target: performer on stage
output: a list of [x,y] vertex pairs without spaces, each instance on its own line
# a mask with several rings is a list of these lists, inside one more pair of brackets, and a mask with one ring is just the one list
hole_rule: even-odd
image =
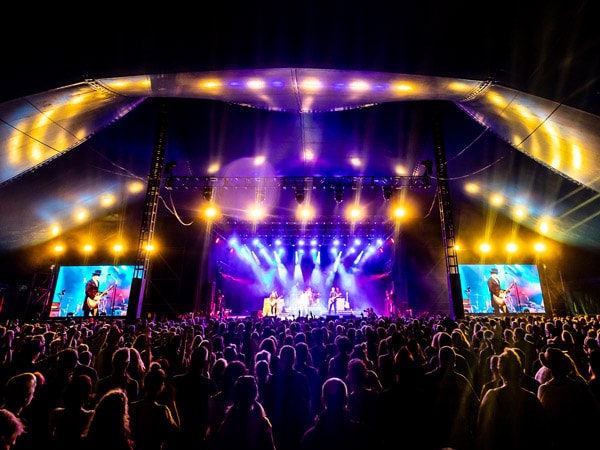
[[269,297],[269,299],[271,310],[271,315],[276,317],[278,313],[279,301],[281,298],[275,289],[273,289]]
[[386,315],[389,315],[390,317],[394,317],[395,313],[395,304],[394,300],[395,294],[393,288],[388,291],[387,289],[385,292],[385,309]]
[[329,302],[328,313],[331,314],[333,310],[333,314],[337,314],[337,299],[341,297],[341,294],[338,288],[332,286],[329,296]]
[[219,289],[218,289],[215,295],[215,299],[214,312],[215,315],[219,315],[217,316],[222,319],[224,316],[225,301],[225,297],[221,290]]
[[299,315],[304,316],[308,316],[309,308],[312,304],[313,300],[313,293],[311,287],[307,287],[304,292],[300,295],[299,304]]

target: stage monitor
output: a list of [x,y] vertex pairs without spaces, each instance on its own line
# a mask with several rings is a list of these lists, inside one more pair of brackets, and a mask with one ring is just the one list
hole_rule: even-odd
[[466,314],[492,314],[491,297],[488,287],[487,282],[490,277],[492,268],[497,268],[501,287],[506,292],[505,297],[508,313],[523,313],[542,314],[546,313],[539,274],[537,265],[527,264],[475,264],[473,265],[459,265],[459,272],[463,294],[463,303]]
[[96,270],[101,270],[99,281],[99,291],[107,293],[100,300],[98,306],[98,315],[109,316],[126,316],[128,307],[134,270],[134,265],[111,266],[107,265],[79,265],[77,266],[59,266],[57,271],[50,304],[49,318],[54,318],[83,316],[82,306],[85,299],[85,286]]

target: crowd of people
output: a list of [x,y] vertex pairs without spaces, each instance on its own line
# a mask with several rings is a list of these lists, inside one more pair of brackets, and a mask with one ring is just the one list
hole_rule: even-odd
[[191,314],[174,319],[139,319],[133,324],[117,318],[97,317],[27,323],[11,320],[0,325],[0,449],[92,450],[257,449],[280,450],[394,448],[441,450],[545,449],[584,448],[600,417],[600,316],[590,315],[559,317],[524,315],[469,316],[455,320],[446,316],[399,317],[395,316],[302,317],[294,319],[274,317],[204,317]]

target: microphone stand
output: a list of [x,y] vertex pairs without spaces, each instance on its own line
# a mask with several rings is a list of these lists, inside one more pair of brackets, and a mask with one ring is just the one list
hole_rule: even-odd
[[519,291],[517,281],[516,283],[516,279],[513,279],[514,283],[515,290],[517,295],[517,303],[519,311],[519,313],[522,312],[522,308],[521,304]]
[[115,316],[115,305],[116,289],[114,284],[113,287],[112,286],[113,292],[111,302],[111,316]]
[[111,316],[115,316],[115,300],[117,293],[117,288],[116,290],[117,285],[117,281],[115,277],[111,274],[108,275],[113,278],[114,285],[113,283],[112,288],[113,292],[112,296],[111,309]]
[[64,297],[66,291],[64,289],[56,295],[59,297],[59,315],[62,314],[62,311],[65,310],[68,312],[68,306],[67,308],[63,307],[66,306],[62,304]]

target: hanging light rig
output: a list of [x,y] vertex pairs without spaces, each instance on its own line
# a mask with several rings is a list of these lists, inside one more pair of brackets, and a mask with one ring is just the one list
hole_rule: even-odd
[[[357,190],[361,189],[379,187],[386,202],[392,200],[395,190],[406,189],[420,190],[431,187],[432,165],[430,161],[423,161],[416,165],[415,169],[410,176],[340,176],[336,177],[302,176],[280,177],[223,177],[207,176],[203,177],[189,176],[177,176],[172,173],[176,163],[167,164],[166,177],[164,187],[168,190],[202,190],[202,194],[205,201],[213,203],[216,190],[220,188],[227,189],[255,189],[255,210],[260,210],[265,202],[267,189],[293,189],[296,203],[304,208],[307,203],[308,191],[317,188],[332,191],[334,202],[338,205],[344,201],[346,190]],[[250,220],[272,221],[273,232],[281,231],[282,223],[296,233],[302,230],[295,228],[302,226],[305,231],[307,223],[301,224],[293,219],[257,218],[257,211]],[[314,221],[315,232],[320,232],[317,223],[329,233],[332,225],[346,223],[343,217],[332,218],[327,217]],[[390,222],[389,218],[384,218],[371,215],[366,222],[370,222],[371,226],[384,226]],[[222,218],[223,223],[230,223],[234,222],[239,225],[243,224],[244,220],[229,218]],[[264,223],[264,227],[269,227],[269,223]]]

